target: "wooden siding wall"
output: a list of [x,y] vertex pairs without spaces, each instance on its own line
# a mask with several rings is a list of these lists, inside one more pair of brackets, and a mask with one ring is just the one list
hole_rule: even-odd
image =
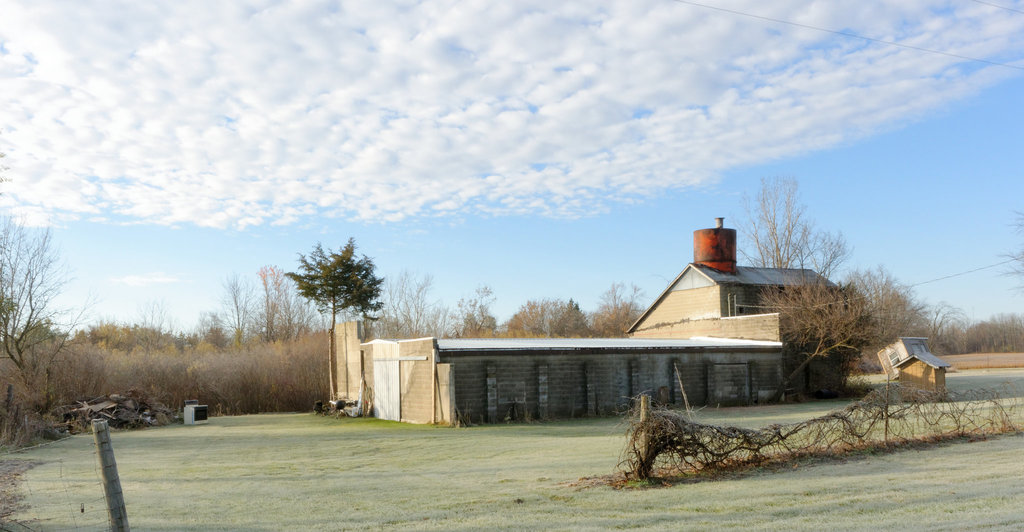
[[[582,352],[578,351],[554,352],[526,351],[512,354],[464,353],[439,353],[440,360],[451,364],[457,414],[467,421],[489,423],[529,419],[566,418],[617,413],[627,408],[631,398],[643,393],[677,406],[683,404],[680,380],[691,405],[748,404],[769,398],[782,380],[782,352],[748,351],[702,351],[643,353]],[[728,370],[720,370],[719,365],[729,365]]]
[[916,359],[915,361],[900,368],[899,377],[899,382],[903,385],[915,387],[924,390],[941,393],[945,392],[945,368],[936,369]]
[[678,321],[661,325],[657,327],[647,327],[642,324],[631,336],[637,338],[680,338],[705,337],[734,338],[757,340],[780,341],[779,314],[763,314],[759,315],[730,318]]

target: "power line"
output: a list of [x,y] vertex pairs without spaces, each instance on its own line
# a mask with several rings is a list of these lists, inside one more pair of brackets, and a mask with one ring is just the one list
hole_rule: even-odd
[[1024,10],[1019,10],[1015,8],[1008,7],[985,1],[981,0],[970,0],[977,3],[986,5],[997,8],[1019,13],[1024,14]]
[[[972,269],[959,272],[941,277],[931,279],[908,285],[903,285],[907,288],[911,288],[972,273],[1001,266],[1019,260],[1016,258],[1012,258],[1000,262]],[[845,300],[831,301],[812,306],[811,309],[815,309],[822,308],[838,304],[845,304]],[[749,307],[767,309],[773,308],[773,307],[762,305],[743,305]],[[868,294],[860,294],[851,299],[868,299]],[[784,307],[787,308],[802,308],[800,307]]]
[[963,55],[891,41],[869,37],[853,33],[829,29],[811,25],[744,12],[695,2],[687,0],[672,0],[678,3],[720,11],[742,16],[819,31],[882,44],[965,60],[1024,71],[1024,67]]
[[908,285],[908,287],[914,287],[922,285],[968,274],[992,268],[1016,261],[1017,259],[1013,258],[1000,262],[965,271],[960,272],[945,276]]

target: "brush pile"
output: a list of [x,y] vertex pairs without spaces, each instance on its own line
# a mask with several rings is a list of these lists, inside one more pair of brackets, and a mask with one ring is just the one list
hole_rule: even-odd
[[178,418],[176,412],[158,402],[149,400],[138,390],[133,389],[121,394],[115,394],[77,401],[73,404],[59,407],[55,413],[69,432],[74,433],[91,431],[91,421],[97,419],[106,420],[111,428],[128,429],[169,424]]
[[961,394],[936,394],[893,384],[870,393],[862,399],[842,409],[802,422],[754,429],[706,424],[695,421],[691,413],[656,408],[645,411],[640,407],[632,412],[627,443],[620,466],[629,479],[643,480],[652,477],[658,463],[664,470],[679,473],[703,471],[782,460],[788,457],[840,454],[867,447],[975,435],[994,434],[1019,431],[1024,424],[1024,400],[1017,390],[973,391]]

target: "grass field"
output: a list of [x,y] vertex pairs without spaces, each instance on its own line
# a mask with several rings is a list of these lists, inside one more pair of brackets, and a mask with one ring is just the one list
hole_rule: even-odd
[[[807,462],[779,471],[754,471],[719,480],[645,489],[580,488],[569,485],[582,477],[613,473],[624,443],[625,427],[613,419],[447,429],[362,419],[335,420],[303,413],[213,418],[208,425],[170,427],[112,434],[131,525],[136,530],[551,529],[604,529],[608,528],[816,530],[827,529],[1019,529],[1024,519],[1024,459],[1024,436],[1013,435],[886,454],[862,454],[840,461]],[[33,460],[40,464],[25,473],[20,487],[29,508],[12,516],[19,522],[39,530],[101,530],[107,524],[91,436],[83,435],[0,459]],[[753,426],[806,419],[846,404],[840,400],[789,405],[703,410],[698,414],[703,421]],[[991,387],[1010,379],[1024,390],[1024,370],[990,370],[950,374],[950,387]]]

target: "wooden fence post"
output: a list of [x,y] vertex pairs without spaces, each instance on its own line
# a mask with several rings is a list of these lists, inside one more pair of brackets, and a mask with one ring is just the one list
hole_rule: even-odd
[[110,525],[112,532],[129,532],[130,528],[128,523],[125,505],[110,437],[108,423],[104,420],[93,420],[92,425],[107,506]]

